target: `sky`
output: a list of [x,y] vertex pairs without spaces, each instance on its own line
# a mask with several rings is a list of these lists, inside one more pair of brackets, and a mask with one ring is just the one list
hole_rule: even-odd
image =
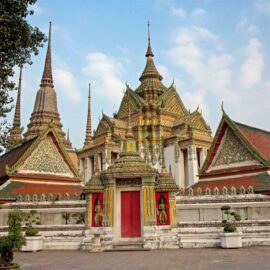
[[[75,148],[83,147],[85,132],[87,109],[88,83],[91,82],[92,124],[94,130],[102,114],[112,115],[119,108],[126,82],[135,90],[139,85],[139,78],[144,68],[146,60],[145,55],[147,44],[147,20],[150,20],[151,43],[155,56],[154,61],[163,78],[164,85],[168,86],[174,81],[177,90],[187,109],[195,110],[198,106],[214,135],[222,114],[221,109],[222,102],[227,113],[233,120],[270,131],[270,18],[270,0],[184,0],[180,1],[168,0],[91,1],[79,0],[39,0],[32,8],[35,13],[29,20],[30,24],[38,27],[47,35],[49,22],[52,21],[52,63],[54,83],[57,94],[59,111],[64,131],[70,130],[70,138]],[[33,65],[24,67],[22,87],[22,124],[26,130],[34,104],[36,92],[38,91],[43,69],[47,44],[45,44],[38,56],[33,56]],[[14,111],[8,116],[11,122]],[[14,79],[19,77],[17,68]]]

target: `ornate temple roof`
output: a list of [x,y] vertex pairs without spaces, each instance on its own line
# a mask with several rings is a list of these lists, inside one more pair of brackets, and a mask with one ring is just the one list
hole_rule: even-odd
[[148,21],[148,43],[146,55],[147,60],[146,63],[145,67],[141,76],[140,77],[141,85],[136,89],[136,93],[137,93],[145,99],[148,99],[147,94],[148,96],[148,92],[154,92],[154,94],[159,95],[166,89],[162,82],[162,77],[159,73],[156,67],[153,59],[154,55],[151,47],[150,38],[150,33],[149,28],[150,26]]
[[234,122],[239,129],[243,135],[247,140],[266,160],[270,161],[270,132],[264,130],[249,126],[236,122]]
[[51,194],[55,196],[66,196],[67,194],[70,196],[79,196],[82,192],[82,187],[79,185],[59,185],[48,183],[50,184],[40,183],[33,183],[18,181],[11,181],[7,186],[0,190],[0,198],[10,198],[15,199],[21,196],[26,197],[24,196],[28,195],[32,196],[35,195],[39,196],[43,194],[49,196],[47,195]]
[[199,113],[198,109],[191,113],[188,113],[185,115],[176,119],[174,123],[175,128],[176,127],[179,126],[183,124],[191,126],[197,128],[208,130],[210,131],[210,126],[206,124],[206,123],[200,112]]
[[109,166],[106,170],[101,173],[101,178],[111,178],[109,177],[118,178],[126,178],[131,179],[129,178],[154,177],[157,175],[157,170],[153,168],[144,161],[136,151],[136,142],[133,135],[131,125],[131,119],[130,102],[128,105],[128,121],[127,125],[126,138],[124,147],[124,151],[120,153],[119,158],[115,160],[113,164]]
[[208,188],[212,189],[217,187],[220,191],[223,187],[230,188],[234,187],[234,188],[238,189],[242,186],[247,189],[250,186],[254,188],[255,192],[261,192],[265,193],[270,191],[270,178],[269,174],[270,164],[270,133],[267,131],[248,126],[234,121],[223,111],[223,115],[208,154],[199,175],[200,181],[191,188],[195,189],[199,188],[204,189]]
[[[214,139],[203,166],[200,175],[208,175],[206,174],[216,173],[214,169],[211,173],[207,171],[214,159],[217,153],[219,147],[227,129],[230,129],[233,134],[238,139],[240,143],[252,157],[262,164],[262,166],[269,167],[270,165],[270,133],[267,131],[259,129],[239,123],[234,121],[223,111],[223,115],[216,133]],[[222,172],[220,173],[224,173],[227,171],[232,171],[229,165],[228,167],[218,171]],[[249,165],[246,169],[251,169]],[[258,167],[256,164],[252,167]]]
[[162,160],[162,169],[158,176],[158,177],[155,184],[155,190],[159,192],[167,191],[168,192],[175,192],[179,191],[179,187],[176,184],[174,179],[171,174],[167,171],[165,164],[164,148],[163,147]]
[[56,93],[54,89],[52,72],[51,61],[51,24],[50,22],[48,45],[47,52],[45,62],[43,74],[41,81],[40,88],[37,93],[35,102],[34,109],[31,115],[30,122],[28,125],[28,129],[24,135],[27,140],[32,138],[40,134],[43,130],[47,128],[48,124],[52,123],[56,131],[63,142],[68,148],[71,148],[71,144],[66,141],[65,134],[62,129],[62,125],[60,120],[60,116],[57,107],[57,100]]
[[115,178],[128,178],[147,177],[151,176],[152,177],[157,175],[157,170],[153,168],[149,165],[141,158],[139,154],[135,153],[122,152],[120,155],[119,159],[115,160],[115,161],[112,165],[108,167],[108,169],[102,172],[101,177],[109,177],[111,176]]
[[39,195],[43,194],[48,195],[64,195],[67,193],[71,196],[79,196],[82,190],[80,186],[80,180],[79,175],[70,158],[62,142],[53,127],[47,127],[40,135],[28,141],[6,153],[0,157],[0,183],[2,184],[0,187],[0,198],[18,198],[18,196],[31,195]]
[[6,171],[6,167],[12,167],[21,157],[26,151],[29,147],[30,148],[36,139],[36,137],[32,139],[13,149],[4,154],[5,155],[0,156],[0,179],[7,177]]
[[[41,134],[6,153],[0,157],[0,179],[4,180],[12,176],[24,177],[25,175],[30,178],[37,177],[41,179],[60,179],[58,180],[70,179],[75,181],[80,182],[78,173],[68,154],[64,148],[60,138],[52,126],[48,126]],[[31,163],[31,169],[23,168],[24,173],[20,173],[18,170],[29,158],[30,160],[32,153],[36,153]],[[39,171],[38,164],[45,167],[55,164],[55,170],[61,169],[59,171],[60,173],[56,173],[50,172],[51,168],[48,168],[49,170],[47,174],[44,170]],[[39,149],[40,145],[45,142],[44,147]],[[61,174],[61,171],[70,171],[69,175],[65,172]],[[48,136],[50,137],[50,141],[45,141]],[[43,148],[49,153],[44,153]],[[62,167],[59,165],[66,163]],[[53,148],[49,146],[54,144]]]

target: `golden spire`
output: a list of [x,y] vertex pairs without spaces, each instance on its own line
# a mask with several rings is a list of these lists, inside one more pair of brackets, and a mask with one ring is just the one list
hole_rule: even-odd
[[18,90],[16,104],[13,122],[13,126],[10,131],[10,136],[12,140],[18,144],[20,143],[22,139],[21,132],[21,99],[22,81],[22,71],[23,67],[21,66],[20,65],[19,81],[18,86]]
[[52,67],[51,66],[51,21],[49,24],[49,31],[48,44],[47,51],[44,68],[43,74],[40,87],[49,86],[53,87]]
[[148,25],[147,23],[148,27],[148,46],[146,54],[146,57],[150,57],[148,56],[154,57],[154,55],[151,47],[150,38],[150,24],[148,19]]
[[154,63],[153,59],[154,55],[151,47],[150,30],[150,24],[148,20],[148,45],[146,53],[147,60],[145,68],[140,78],[139,78],[141,82],[145,80],[146,79],[157,78],[160,82],[163,78],[162,77],[157,70]]
[[62,141],[66,147],[70,148],[71,144],[67,142],[65,133],[63,132],[60,117],[57,106],[57,97],[56,93],[54,89],[53,82],[51,62],[51,21],[49,27],[49,32],[48,45],[43,74],[41,81],[40,88],[37,92],[36,97],[34,108],[30,118],[30,123],[28,124],[28,128],[25,134],[25,139],[28,140],[33,138],[41,134],[48,126],[48,125],[52,125]]
[[85,140],[84,144],[85,146],[90,144],[92,140],[92,135],[91,118],[91,85],[89,82],[89,86],[88,101],[88,111],[87,116],[86,133]]
[[13,127],[17,127],[20,128],[21,126],[21,91],[22,85],[21,87],[22,77],[22,71],[23,67],[21,66],[20,65],[19,82],[18,87],[18,91],[16,105],[15,112],[14,116]]

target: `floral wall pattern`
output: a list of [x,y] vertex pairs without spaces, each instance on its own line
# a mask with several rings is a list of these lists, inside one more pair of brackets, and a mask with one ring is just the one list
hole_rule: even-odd
[[33,153],[31,156],[25,163],[21,169],[26,170],[42,172],[57,173],[66,173],[64,174],[70,173],[70,171],[67,165],[63,159],[57,148],[52,140],[52,138],[48,136],[48,137],[44,139]]
[[252,155],[243,144],[236,136],[230,128],[226,132],[223,144],[220,146],[222,147],[218,153],[216,158],[213,163],[213,166],[225,165],[247,161],[254,160],[253,156]]

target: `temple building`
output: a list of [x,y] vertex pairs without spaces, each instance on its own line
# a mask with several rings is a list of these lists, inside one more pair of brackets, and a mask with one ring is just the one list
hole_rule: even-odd
[[136,152],[152,167],[156,169],[160,172],[162,168],[163,152],[167,170],[175,180],[177,185],[182,188],[190,186],[197,182],[198,178],[198,170],[202,165],[204,161],[212,140],[210,127],[206,123],[202,115],[198,109],[193,112],[189,112],[184,105],[173,83],[168,88],[163,84],[162,78],[157,69],[154,62],[154,54],[151,47],[150,39],[149,26],[148,27],[148,45],[146,53],[146,65],[139,79],[141,84],[134,90],[128,85],[126,85],[125,93],[117,113],[111,117],[103,113],[102,117],[92,136],[91,117],[91,107],[90,90],[89,93],[87,126],[84,147],[77,152],[79,160],[79,169],[84,179],[84,183],[87,184],[96,170],[102,171],[105,170],[117,160],[123,149],[125,143],[128,123],[128,108],[130,105],[132,135],[133,133],[136,143]]
[[219,192],[227,193],[232,190],[236,193],[244,193],[251,188],[255,193],[270,194],[270,132],[233,121],[223,110],[223,115],[218,128],[211,147],[205,162],[200,173],[199,182],[192,186],[193,190],[197,193],[205,194],[209,190],[215,189]]
[[[86,225],[90,228],[90,233],[95,233],[98,226],[100,234],[105,235],[106,241],[106,245],[113,247],[121,246],[128,240],[133,241],[145,248],[149,245],[151,246],[151,241],[146,241],[147,235],[149,236],[149,227],[160,226],[168,226],[176,224],[176,202],[175,195],[179,188],[170,174],[166,170],[164,159],[164,155],[162,155],[162,171],[160,173],[154,168],[146,163],[137,152],[135,139],[132,132],[130,112],[130,106],[129,106],[127,130],[123,149],[120,153],[118,158],[106,169],[101,172],[97,166],[95,171],[89,182],[84,186],[84,193],[87,198],[87,214]],[[143,243],[141,239],[145,239]]]
[[23,137],[21,133],[21,108],[22,66],[20,70],[17,99],[14,116],[13,126],[10,132],[8,140],[10,147],[4,155],[0,156],[0,201],[32,200],[34,195],[35,200],[58,199],[69,197],[79,198],[82,192],[81,185],[81,181],[77,169],[77,156],[75,151],[72,147],[69,136],[65,137],[60,120],[60,116],[57,107],[57,99],[53,84],[51,61],[51,24],[50,22],[48,45],[43,75],[41,81],[40,88],[37,93],[34,109],[26,132]]

